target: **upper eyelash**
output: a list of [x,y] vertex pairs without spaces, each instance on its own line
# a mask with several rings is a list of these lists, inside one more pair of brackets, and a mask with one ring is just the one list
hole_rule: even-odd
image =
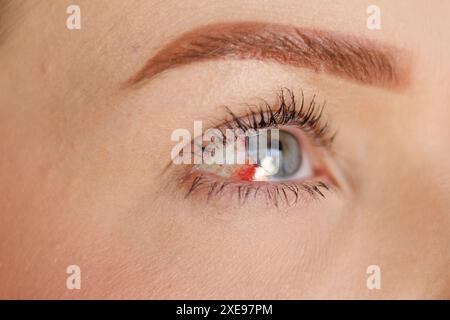
[[[286,88],[281,88],[278,94],[278,108],[274,109],[267,101],[260,99],[261,103],[258,105],[248,105],[249,108],[244,116],[239,116],[230,109],[229,107],[225,106],[226,111],[230,118],[229,120],[220,122],[216,121],[215,129],[218,129],[219,139],[224,146],[228,142],[224,129],[229,129],[234,130],[238,129],[242,130],[244,134],[251,130],[257,131],[262,129],[271,128],[276,128],[280,126],[287,125],[295,126],[311,136],[312,140],[318,144],[331,150],[332,143],[338,132],[332,132],[328,121],[323,121],[323,112],[326,106],[326,102],[320,105],[315,101],[316,95],[313,95],[308,104],[305,100],[305,96],[303,90],[301,90],[301,98],[299,106],[293,90]],[[205,147],[202,142],[198,146],[203,153]],[[197,143],[194,139],[193,143]]]
[[263,100],[256,108],[249,108],[246,115],[240,117],[233,112],[230,108],[225,107],[227,112],[231,119],[224,122],[219,128],[223,136],[226,136],[220,128],[233,129],[241,129],[245,134],[249,129],[258,130],[266,128],[276,128],[283,125],[292,125],[296,126],[305,132],[312,135],[312,138],[324,147],[330,147],[336,135],[336,132],[332,133],[328,122],[323,122],[323,113],[326,103],[319,105],[315,100],[316,96],[314,94],[309,103],[306,103],[303,91],[301,89],[301,96],[300,105],[297,104],[296,98],[292,90],[284,88],[279,91],[278,98],[279,107],[275,110],[271,107],[269,103]]

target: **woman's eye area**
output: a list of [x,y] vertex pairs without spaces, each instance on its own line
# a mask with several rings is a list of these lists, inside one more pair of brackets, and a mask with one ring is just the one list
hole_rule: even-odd
[[301,90],[300,99],[296,99],[292,90],[281,88],[274,105],[264,101],[257,105],[250,105],[245,114],[239,116],[226,106],[225,110],[229,117],[220,124],[196,135],[185,152],[181,150],[173,153],[176,163],[194,164],[182,174],[182,182],[186,182],[187,190],[185,198],[194,194],[201,197],[206,195],[208,200],[216,196],[237,197],[239,204],[244,204],[249,198],[261,200],[276,207],[281,201],[290,206],[297,204],[298,200],[321,197],[325,198],[324,191],[329,191],[340,184],[336,181],[337,167],[333,161],[331,146],[335,136],[324,116],[324,103],[320,104],[316,102],[315,95],[310,99],[306,99]]
[[238,181],[255,181],[280,182],[310,180],[314,174],[309,155],[303,145],[307,139],[301,139],[300,129],[294,128],[276,128],[274,129],[262,129],[237,135],[235,139],[228,139],[220,134],[213,136],[209,143],[203,149],[203,163],[195,166],[195,170],[216,175],[223,178]]

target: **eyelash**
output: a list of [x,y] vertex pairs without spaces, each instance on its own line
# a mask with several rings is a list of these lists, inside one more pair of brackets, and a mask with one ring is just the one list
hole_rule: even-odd
[[279,107],[275,111],[268,102],[264,101],[254,109],[250,108],[245,115],[240,117],[227,107],[226,110],[231,119],[223,123],[219,128],[234,129],[241,129],[245,134],[249,129],[257,130],[269,128],[277,128],[281,126],[295,126],[311,136],[311,138],[321,146],[330,148],[335,137],[336,133],[331,134],[329,123],[322,120],[326,102],[319,106],[315,100],[316,96],[314,94],[308,105],[306,105],[303,91],[301,91],[301,97],[300,106],[297,106],[296,98],[292,90],[284,88],[278,94]]
[[321,198],[325,198],[325,192],[333,190],[328,184],[322,181],[295,183],[280,183],[276,184],[264,183],[257,183],[259,184],[244,182],[220,181],[213,182],[211,178],[206,175],[197,175],[192,182],[190,188],[185,197],[189,197],[194,191],[204,186],[208,201],[214,196],[224,195],[228,189],[232,194],[236,192],[239,200],[239,204],[244,205],[252,195],[255,199],[259,192],[262,192],[265,197],[266,205],[271,203],[277,208],[282,201],[289,206],[296,205],[300,199],[305,199],[308,197],[314,200]]
[[[322,120],[325,103],[318,105],[314,95],[306,105],[303,91],[301,91],[300,105],[297,105],[296,98],[292,90],[284,88],[278,94],[278,106],[275,110],[265,100],[255,108],[249,108],[244,116],[238,116],[228,108],[225,108],[230,118],[217,127],[225,138],[224,129],[240,129],[245,133],[251,130],[258,130],[283,126],[290,126],[297,127],[310,136],[315,143],[330,150],[336,133],[331,134],[329,123]],[[271,204],[277,207],[283,202],[289,206],[296,205],[300,200],[325,198],[326,191],[333,190],[332,186],[324,181],[310,181],[277,183],[259,182],[229,181],[214,177],[210,174],[202,174],[191,170],[182,178],[183,182],[189,181],[190,185],[184,198],[190,197],[196,190],[203,189],[208,201],[215,196],[221,196],[227,193],[238,195],[239,204],[244,205],[250,197],[256,198],[259,193],[263,193],[267,204]]]

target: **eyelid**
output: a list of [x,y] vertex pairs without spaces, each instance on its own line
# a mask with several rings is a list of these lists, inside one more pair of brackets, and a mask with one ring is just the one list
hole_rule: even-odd
[[221,131],[225,128],[232,129],[240,129],[245,132],[249,129],[255,130],[269,128],[276,128],[289,125],[297,127],[310,136],[317,144],[322,146],[331,150],[332,144],[336,134],[332,132],[329,122],[323,120],[326,103],[325,101],[321,104],[318,103],[315,95],[307,102],[303,90],[300,90],[300,102],[299,104],[293,90],[284,88],[279,91],[277,98],[278,107],[274,108],[271,104],[264,100],[260,99],[260,105],[248,106],[248,110],[244,115],[240,116],[235,113],[229,108],[225,107],[230,119],[223,122],[217,126]]
[[226,181],[208,174],[190,174],[183,181],[188,188],[184,198],[189,198],[194,196],[194,199],[201,201],[206,200],[207,202],[211,201],[214,197],[225,198],[225,203],[229,204],[237,197],[238,205],[243,205],[252,199],[259,201],[264,200],[267,206],[272,205],[277,207],[281,204],[292,206],[312,200],[325,199],[327,192],[331,192],[335,189],[329,182],[323,181],[307,181],[300,183],[292,183],[287,182],[283,183],[257,182],[259,183],[247,182]]

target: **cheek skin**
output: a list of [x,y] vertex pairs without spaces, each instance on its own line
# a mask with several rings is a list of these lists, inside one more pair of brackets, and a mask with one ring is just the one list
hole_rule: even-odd
[[[285,214],[270,210],[263,213],[258,209],[250,207],[243,212],[229,209],[228,212],[216,210],[213,204],[205,210],[182,207],[175,203],[172,208],[167,208],[172,212],[178,212],[175,221],[178,240],[170,243],[164,250],[160,251],[161,261],[166,261],[162,257],[172,256],[172,263],[165,264],[163,270],[156,279],[155,288],[162,288],[162,296],[166,298],[199,297],[216,298],[267,298],[297,296],[313,297],[320,292],[313,291],[305,292],[307,287],[321,286],[323,275],[332,270],[332,263],[326,261],[332,257],[328,249],[332,239],[339,243],[339,225],[332,222],[337,219],[325,220],[333,215],[338,216],[339,212],[330,208],[312,205],[307,210],[293,209]],[[338,205],[339,200],[335,199],[330,201],[330,207]],[[322,214],[322,210],[328,212],[322,215],[323,219],[316,216]],[[302,270],[301,274],[294,270]]]

